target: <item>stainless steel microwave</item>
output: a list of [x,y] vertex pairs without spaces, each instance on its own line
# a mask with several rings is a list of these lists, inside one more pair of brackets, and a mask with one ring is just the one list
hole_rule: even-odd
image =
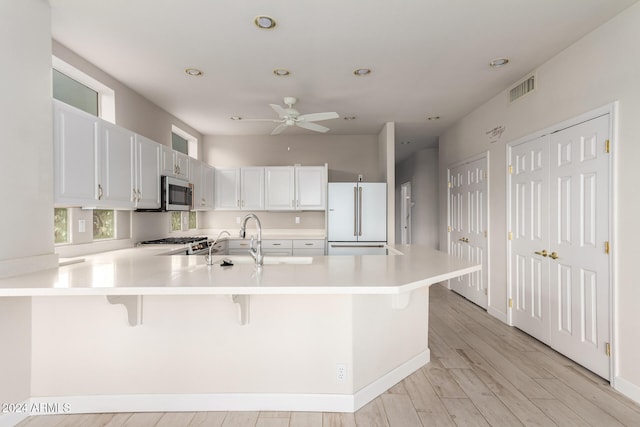
[[160,208],[154,209],[138,209],[138,211],[151,212],[174,211],[190,211],[193,207],[193,191],[192,186],[188,181],[168,176],[161,176],[160,188],[161,198],[161,204]]

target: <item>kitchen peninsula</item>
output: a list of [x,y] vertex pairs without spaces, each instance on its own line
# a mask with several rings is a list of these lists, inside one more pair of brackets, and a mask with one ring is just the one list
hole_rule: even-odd
[[[30,274],[0,280],[0,298],[31,297],[32,367],[32,402],[63,403],[70,413],[148,411],[279,410],[353,412],[431,360],[428,345],[429,285],[480,270],[480,266],[470,264],[441,252],[416,246],[389,245],[387,255],[290,257],[265,257],[263,268],[257,268],[249,256],[217,256],[209,266],[203,256],[163,255],[164,248],[140,247],[86,256],[83,262]],[[233,266],[221,266],[222,258],[231,258]]]

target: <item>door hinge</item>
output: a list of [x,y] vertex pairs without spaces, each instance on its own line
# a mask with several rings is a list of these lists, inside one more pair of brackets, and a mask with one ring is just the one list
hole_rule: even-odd
[[511,240],[509,241],[513,240],[513,234],[512,232],[508,232],[508,240]]
[[609,342],[605,343],[605,351],[607,356],[610,357],[611,355],[611,347]]
[[513,307],[513,299],[511,298],[509,298],[508,304],[510,309],[511,308]]
[[610,252],[610,243],[607,241],[605,241],[604,246],[605,254],[609,254]]
[[610,153],[610,141],[608,138],[605,142],[605,151],[606,153]]
[[447,232],[449,232],[449,234],[452,230],[451,226],[448,226],[447,228]]
[[448,183],[448,188],[452,188],[453,186],[452,182],[450,180]]
[[484,294],[487,295],[488,295],[488,288],[485,288],[484,290]]
[[509,174],[513,174],[513,167],[514,166],[510,165],[509,164],[508,169]]

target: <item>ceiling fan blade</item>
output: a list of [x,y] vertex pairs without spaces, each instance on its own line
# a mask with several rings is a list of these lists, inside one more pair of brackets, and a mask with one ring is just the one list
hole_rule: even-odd
[[339,115],[335,112],[324,112],[320,113],[317,113],[305,114],[298,117],[299,120],[302,120],[308,122],[312,122],[332,119],[339,118]]
[[319,132],[325,133],[330,130],[329,128],[310,122],[303,121],[299,121],[295,124],[299,127],[314,131]]
[[280,118],[285,118],[287,115],[287,111],[279,105],[275,104],[269,104],[273,110],[277,113]]
[[281,133],[288,127],[285,123],[278,125],[271,133],[271,135],[277,135]]

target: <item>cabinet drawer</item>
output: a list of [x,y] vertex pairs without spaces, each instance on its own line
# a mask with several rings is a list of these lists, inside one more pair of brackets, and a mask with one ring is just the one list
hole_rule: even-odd
[[291,249],[292,247],[292,241],[290,240],[283,240],[270,239],[266,240],[262,240],[262,248],[265,249],[271,248],[276,249]]
[[292,256],[293,254],[292,249],[290,248],[274,249],[276,248],[265,248],[267,249],[263,249],[263,254],[266,256]]
[[294,248],[293,251],[293,256],[324,256],[325,252],[324,248],[318,248],[306,249]]
[[299,240],[295,239],[297,240],[293,240],[293,248],[300,249],[324,249],[325,245],[325,241],[317,239],[309,240]]
[[228,248],[231,249],[249,249],[250,245],[250,238],[246,238],[248,239],[237,239],[229,240],[228,243]]

